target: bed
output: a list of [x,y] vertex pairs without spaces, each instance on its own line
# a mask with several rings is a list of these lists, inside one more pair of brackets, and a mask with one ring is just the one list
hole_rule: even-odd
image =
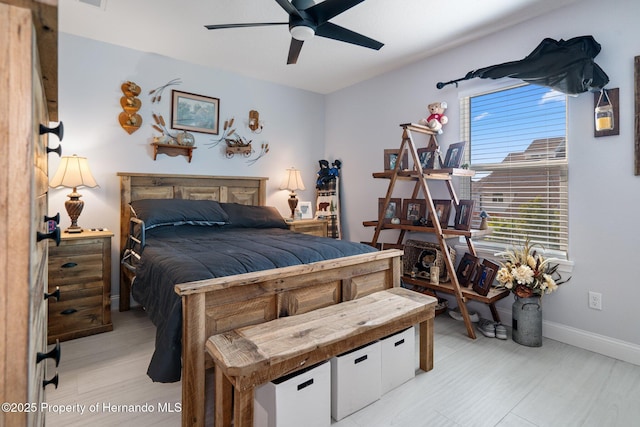
[[[205,357],[205,341],[208,336],[244,326],[304,312],[349,300],[400,284],[400,251],[378,251],[367,245],[291,232],[276,209],[265,206],[267,178],[118,173],[121,181],[121,222],[120,243],[121,255],[120,310],[128,310],[131,295],[144,306],[157,328],[156,348],[147,373],[155,381],[170,382],[182,379],[183,425],[201,425],[204,421],[204,372],[211,364]],[[138,244],[132,246],[131,235]]]

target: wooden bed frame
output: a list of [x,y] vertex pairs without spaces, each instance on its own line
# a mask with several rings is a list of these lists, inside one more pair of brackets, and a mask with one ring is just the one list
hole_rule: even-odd
[[[400,286],[402,267],[401,250],[386,250],[307,264],[248,273],[176,285],[175,289],[182,299],[183,315],[182,348],[182,426],[203,426],[205,422],[205,369],[214,365],[206,355],[205,340],[212,335],[278,318],[302,313],[364,296],[380,290]],[[264,206],[266,198],[266,178],[118,173],[121,178],[121,256],[126,246],[130,211],[128,204],[134,200],[153,198],[207,199]],[[132,273],[121,266],[120,310],[128,310]],[[227,398],[233,392],[230,387],[224,391]],[[215,405],[225,396],[217,395]]]
[[[222,202],[232,202],[250,205],[264,205],[266,201],[266,182],[269,178],[261,177],[238,177],[187,175],[153,174],[119,172],[120,182],[120,258],[126,248],[129,232],[130,209],[129,205],[132,201],[144,199],[177,199],[210,200]],[[120,270],[120,292],[119,311],[129,310],[130,306],[131,285],[133,278],[133,273],[121,265]]]

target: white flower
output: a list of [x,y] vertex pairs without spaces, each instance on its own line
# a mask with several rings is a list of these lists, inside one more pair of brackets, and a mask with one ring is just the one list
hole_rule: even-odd
[[533,270],[529,267],[525,265],[521,265],[513,270],[513,275],[518,284],[527,285],[533,283],[534,279],[534,275]]

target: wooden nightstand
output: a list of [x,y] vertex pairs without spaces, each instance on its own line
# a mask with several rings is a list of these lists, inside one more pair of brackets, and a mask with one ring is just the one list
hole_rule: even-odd
[[296,232],[324,237],[327,237],[327,232],[328,220],[320,219],[311,219],[307,220],[298,220],[287,222],[290,230]]
[[109,231],[91,231],[85,229],[82,233],[72,234],[63,232],[59,246],[49,245],[48,276],[48,293],[55,292],[59,287],[60,295],[59,299],[49,298],[48,309],[48,343],[55,343],[56,339],[63,341],[112,330],[110,293],[111,287],[111,241],[113,233]]

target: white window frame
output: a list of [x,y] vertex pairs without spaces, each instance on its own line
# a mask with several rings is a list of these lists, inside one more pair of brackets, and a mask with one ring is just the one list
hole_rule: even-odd
[[[458,95],[460,102],[460,132],[461,140],[470,142],[470,128],[466,122],[469,111],[469,98],[493,92],[511,89],[524,84],[522,82],[510,79],[503,79],[498,81],[486,82],[468,87],[463,91],[459,91]],[[496,259],[495,254],[504,250],[510,245],[493,242],[474,239],[474,244],[478,256],[486,258],[491,258]],[[566,246],[566,250],[555,250],[551,249],[541,250],[544,256],[556,259],[560,265],[560,271],[570,271],[573,264],[568,258],[569,238],[567,231]],[[467,179],[459,182],[459,191],[462,199],[471,199],[471,179]],[[470,157],[471,147],[465,151],[465,157],[462,163],[470,164]],[[566,149],[568,152],[568,125],[565,123],[567,130],[565,131],[566,141]],[[567,152],[565,163],[567,178],[568,176],[568,154]],[[464,251],[466,247],[461,243],[459,248]],[[565,119],[568,120],[568,111]],[[567,194],[567,206],[568,204],[568,192]],[[473,164],[470,168],[474,169]]]

